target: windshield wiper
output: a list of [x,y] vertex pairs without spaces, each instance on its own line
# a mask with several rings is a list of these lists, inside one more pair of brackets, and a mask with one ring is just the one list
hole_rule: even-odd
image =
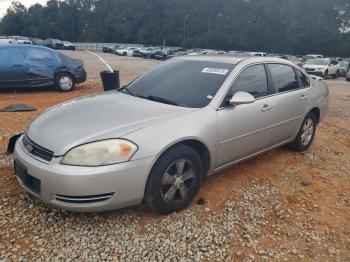
[[127,93],[132,96],[134,96],[136,95],[132,93],[134,92],[132,92],[127,88],[129,87],[124,85],[120,90],[121,92],[126,91],[126,93]]
[[145,97],[141,97],[147,99],[148,99],[153,101],[162,103],[172,105],[179,106],[179,104],[175,102],[161,97],[153,96],[149,96]]

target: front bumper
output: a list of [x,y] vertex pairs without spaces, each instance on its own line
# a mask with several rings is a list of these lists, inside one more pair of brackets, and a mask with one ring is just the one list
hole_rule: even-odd
[[75,75],[76,83],[79,84],[85,82],[87,78],[87,74],[85,69],[83,69],[79,74]]
[[63,209],[81,212],[95,212],[116,209],[139,204],[142,202],[147,179],[153,163],[153,158],[143,159],[115,165],[99,167],[81,167],[62,165],[60,164],[61,158],[55,158],[49,163],[33,158],[25,148],[21,137],[17,142],[14,154],[14,160],[26,169],[26,174],[34,181],[35,189],[23,179],[17,176],[20,185],[27,191],[34,196],[47,203]]
[[313,75],[320,76],[320,77],[324,76],[324,75],[323,71],[314,71],[306,70],[307,73]]

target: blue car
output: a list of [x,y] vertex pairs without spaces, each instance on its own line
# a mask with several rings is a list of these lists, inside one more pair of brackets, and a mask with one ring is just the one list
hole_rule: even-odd
[[51,86],[62,92],[71,91],[75,85],[86,81],[86,73],[83,62],[82,60],[71,58],[59,52],[42,46],[26,45],[2,45],[0,48],[0,88],[7,88],[7,89],[23,87],[42,87]]

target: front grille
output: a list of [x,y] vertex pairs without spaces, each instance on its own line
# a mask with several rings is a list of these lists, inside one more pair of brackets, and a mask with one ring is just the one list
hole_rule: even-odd
[[305,68],[306,71],[315,71],[315,69],[313,68]]
[[56,195],[55,197],[56,201],[57,201],[68,204],[97,204],[108,200],[112,198],[114,193],[107,193],[105,194],[96,195],[86,196],[74,196]]
[[54,152],[51,151],[42,147],[34,142],[26,135],[24,135],[22,141],[24,146],[28,152],[32,155],[49,162],[51,161],[54,155]]

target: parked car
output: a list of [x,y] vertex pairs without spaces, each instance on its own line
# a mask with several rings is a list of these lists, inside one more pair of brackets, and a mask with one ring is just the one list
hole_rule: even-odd
[[9,44],[13,44],[13,40],[6,36],[0,36],[0,45],[2,45],[7,44],[5,45]]
[[168,53],[166,51],[160,50],[158,51],[156,51],[155,58],[155,59],[160,60],[167,60],[168,58]]
[[340,66],[338,61],[336,60],[331,59],[327,58],[318,58],[316,59],[308,59],[305,63],[304,67],[307,73],[312,74],[323,77],[325,79],[327,79],[330,75],[335,79],[339,76]]
[[61,91],[69,91],[73,89],[75,84],[84,82],[86,79],[86,72],[82,61],[80,60],[71,58],[61,53],[45,47],[30,45],[4,45],[0,47],[0,88],[36,87],[49,86],[53,86]]
[[287,60],[288,60],[301,67],[305,66],[304,65],[302,57],[292,56],[287,56]]
[[30,42],[31,41],[33,45],[40,45],[44,46],[45,45],[45,41],[39,38],[30,38]]
[[45,42],[45,46],[49,48],[54,49],[60,50],[64,49],[64,45],[62,41],[57,39],[46,39]]
[[340,77],[346,77],[347,73],[348,72],[350,68],[350,64],[349,61],[344,60],[339,62],[340,63],[339,74]]
[[307,54],[309,55],[305,55],[305,59],[308,60],[306,59],[311,59],[324,58],[324,56],[319,54]]
[[350,81],[350,70],[349,70],[346,75],[346,80],[349,81]]
[[31,42],[28,37],[18,36],[10,36],[9,38],[13,40],[13,44],[32,44],[32,40]]
[[313,80],[301,69],[288,61],[275,58],[218,56],[188,56],[172,59],[152,69],[120,91],[113,91],[74,100],[51,108],[32,122],[17,142],[14,155],[16,175],[21,186],[30,193],[43,201],[61,208],[76,211],[91,212],[114,209],[139,204],[144,200],[151,207],[161,213],[167,214],[185,208],[194,198],[204,177],[211,175],[234,164],[286,144],[296,151],[306,151],[312,143],[318,124],[325,116],[328,105],[328,89],[325,83]]
[[141,49],[140,52],[141,56],[145,58],[153,58],[154,60],[156,53],[156,52],[160,50],[159,48],[151,47],[146,47],[148,48]]
[[113,53],[113,50],[117,47],[115,46],[104,46],[102,49],[103,53]]
[[136,47],[124,47],[120,48],[116,50],[115,51],[116,54],[122,56],[133,56],[134,51],[139,49]]
[[76,50],[76,47],[75,46],[72,42],[66,41],[61,42],[63,43],[63,49],[66,50]]

